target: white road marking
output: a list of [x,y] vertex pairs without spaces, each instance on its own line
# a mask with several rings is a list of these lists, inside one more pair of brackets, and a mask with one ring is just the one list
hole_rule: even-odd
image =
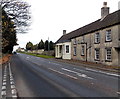
[[117,94],[120,94],[120,92],[117,92]]
[[49,62],[50,63],[55,65],[62,66],[61,64]]
[[75,74],[81,77],[91,79],[95,79],[84,74],[82,74],[78,72],[64,68],[61,69]]
[[78,78],[64,73],[51,68],[47,68],[53,71],[66,76],[76,80],[77,78],[78,80]]
[[6,79],[4,79],[3,82],[6,82]]
[[87,70],[97,72],[109,75],[113,76],[120,77],[120,75],[112,73],[104,72],[105,71],[96,70],[88,68],[85,69]]
[[13,95],[12,97],[15,98],[17,98],[17,95]]
[[29,58],[28,56],[27,59]]
[[11,89],[12,97],[17,97],[17,91],[15,86],[14,81],[12,74],[11,67],[10,66],[10,62],[9,65],[9,71],[10,79]]
[[4,78],[5,77],[8,75],[4,74]]
[[10,78],[10,81],[13,81],[13,78]]
[[5,97],[6,95],[6,86],[7,82],[6,84],[7,79],[6,81],[7,77],[7,64],[4,69],[4,73],[3,78],[2,86],[1,90],[2,88],[1,94],[1,98]]
[[6,91],[1,91],[1,95],[3,96],[6,95]]
[[5,90],[6,88],[6,86],[2,86],[2,90]]
[[12,80],[10,83],[11,85],[15,83],[13,82]]
[[15,87],[15,85],[11,85],[11,89],[14,89]]
[[8,83],[4,82],[3,81],[3,85],[6,85]]
[[[72,68],[79,71],[86,72],[85,70],[78,69],[76,68]],[[87,72],[88,72],[88,71],[87,70]]]
[[3,79],[6,79],[6,76],[4,76]]

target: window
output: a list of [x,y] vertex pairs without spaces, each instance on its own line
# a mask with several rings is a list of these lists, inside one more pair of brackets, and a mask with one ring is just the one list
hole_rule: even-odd
[[66,53],[69,53],[69,45],[66,45]]
[[95,43],[100,43],[100,33],[95,33]]
[[75,57],[76,55],[76,47],[74,47],[74,53],[73,53]]
[[74,40],[74,44],[77,44],[77,42],[75,38]]
[[111,48],[106,48],[106,59],[107,61],[111,61],[112,57],[112,52]]
[[81,43],[84,43],[84,36],[82,36],[82,40]]
[[78,44],[80,44],[80,40],[78,38]]
[[111,41],[112,40],[111,35],[111,30],[107,30],[106,33],[106,41]]
[[59,49],[59,53],[63,52],[62,51],[62,46],[60,44]]
[[97,48],[95,50],[95,60],[99,60],[100,58],[100,50],[101,49]]
[[84,56],[84,48],[86,47],[82,46],[81,49],[81,55]]

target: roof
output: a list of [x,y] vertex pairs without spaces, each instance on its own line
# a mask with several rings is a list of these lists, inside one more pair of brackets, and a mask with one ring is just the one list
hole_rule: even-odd
[[118,11],[112,13],[108,15],[103,19],[98,19],[98,20],[87,25],[82,27],[67,34],[62,36],[58,39],[56,43],[61,43],[69,41],[73,38],[81,36],[87,34],[100,30],[105,28],[110,27],[115,25],[120,24],[120,10],[116,10]]

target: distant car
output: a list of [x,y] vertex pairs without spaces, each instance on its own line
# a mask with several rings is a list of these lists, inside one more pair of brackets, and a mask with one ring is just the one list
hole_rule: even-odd
[[13,54],[17,54],[14,50]]

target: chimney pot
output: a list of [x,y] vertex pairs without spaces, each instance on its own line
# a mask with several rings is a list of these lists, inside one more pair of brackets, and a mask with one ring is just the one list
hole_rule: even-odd
[[103,7],[107,7],[107,2],[103,2]]
[[66,30],[63,30],[63,35],[67,34],[66,33]]
[[101,9],[101,19],[104,19],[109,13],[109,7],[107,7],[107,2],[103,2],[103,7]]

